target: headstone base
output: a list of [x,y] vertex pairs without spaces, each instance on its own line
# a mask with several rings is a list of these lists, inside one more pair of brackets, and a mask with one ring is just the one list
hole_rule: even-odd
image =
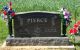
[[68,37],[35,37],[27,38],[29,37],[25,38],[21,38],[9,37],[8,39],[7,37],[6,44],[8,46],[70,46],[71,44],[69,41]]

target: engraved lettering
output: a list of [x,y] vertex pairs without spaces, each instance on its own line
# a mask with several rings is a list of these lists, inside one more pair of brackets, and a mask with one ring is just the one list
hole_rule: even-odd
[[40,18],[35,19],[38,21],[35,22],[43,22],[43,18],[39,19]]
[[47,22],[47,18],[28,18],[27,21],[29,23],[35,23],[42,22],[40,23],[44,22]]

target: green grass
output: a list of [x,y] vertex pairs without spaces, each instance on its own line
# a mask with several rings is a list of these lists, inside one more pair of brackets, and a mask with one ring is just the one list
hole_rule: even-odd
[[76,46],[76,50],[80,50],[80,46]]
[[3,21],[1,17],[0,18],[0,46],[5,39],[6,39],[8,31],[8,29],[5,22]]
[[[60,9],[60,8],[64,6],[65,7],[71,11],[73,14],[74,12],[74,10],[77,5],[80,5],[79,1],[80,3],[80,0],[11,0],[13,3],[13,7],[16,11],[16,12],[29,11],[33,11],[37,10],[44,11],[42,10],[47,11],[56,11]],[[7,1],[11,1],[9,0],[3,0],[1,1],[5,4],[2,5],[6,5]],[[80,8],[79,9],[80,11]],[[79,12],[79,11],[78,10],[78,12]]]
[[[17,12],[22,12],[26,11],[24,12],[29,11],[56,11],[60,9],[61,7],[65,7],[71,12],[72,16],[72,17],[79,16],[80,16],[80,11],[79,13],[80,9],[80,5],[79,7],[80,3],[80,0],[11,0],[12,1],[13,5],[12,6],[16,13]],[[10,1],[10,0],[0,0],[3,4],[1,5],[6,5],[7,2]],[[76,11],[76,13],[78,14],[75,14],[75,9]],[[77,8],[77,6],[78,6],[78,7]],[[78,10],[76,10],[76,9],[77,9]]]

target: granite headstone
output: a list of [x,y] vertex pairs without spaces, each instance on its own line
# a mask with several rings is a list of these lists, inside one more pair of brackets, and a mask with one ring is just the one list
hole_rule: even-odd
[[16,15],[13,19],[13,25],[14,23],[12,30],[13,28],[14,35],[13,33],[14,37],[8,37],[6,41],[6,44],[9,46],[25,46],[23,45],[30,46],[60,46],[65,45],[63,46],[70,45],[69,40],[69,38],[67,37],[61,37],[62,29],[62,24],[61,17],[60,13],[46,12],[39,12],[35,11],[37,12],[30,12],[20,13],[16,13]]
[[16,16],[14,18],[14,33],[15,37],[57,37],[61,36],[61,18],[60,14],[51,13],[37,12],[32,12],[30,13],[26,13],[16,14]]

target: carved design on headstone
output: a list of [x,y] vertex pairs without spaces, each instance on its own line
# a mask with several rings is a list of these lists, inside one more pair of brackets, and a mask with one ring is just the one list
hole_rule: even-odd
[[38,34],[42,31],[41,30],[38,26],[34,29],[34,34],[35,36],[39,36],[41,34]]
[[20,23],[20,26],[23,26],[23,18],[22,18],[18,16],[18,19]]
[[40,33],[41,31],[42,30],[38,27],[35,27],[37,28],[33,31],[36,33]]
[[31,36],[31,35],[30,31],[26,28],[24,31],[26,32],[25,35],[27,34],[27,36]]
[[52,22],[52,26],[53,28],[55,24],[54,21],[54,17],[51,18]]

